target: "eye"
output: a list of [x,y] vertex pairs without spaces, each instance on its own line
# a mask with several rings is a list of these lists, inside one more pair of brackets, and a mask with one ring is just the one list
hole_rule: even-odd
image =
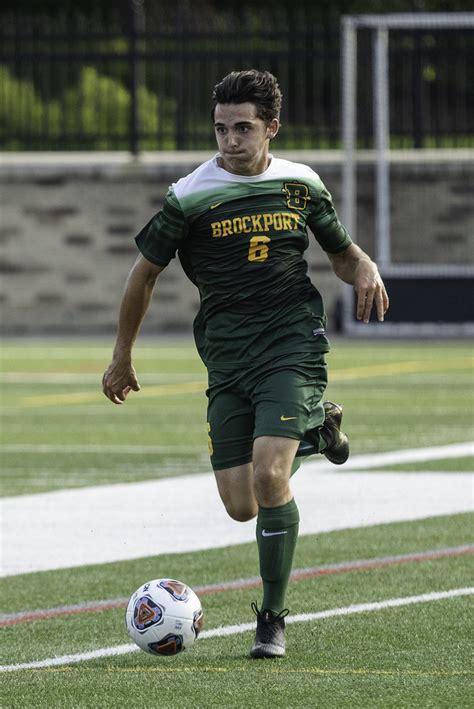
[[216,133],[223,134],[225,134],[226,130],[223,126],[216,126],[215,129]]

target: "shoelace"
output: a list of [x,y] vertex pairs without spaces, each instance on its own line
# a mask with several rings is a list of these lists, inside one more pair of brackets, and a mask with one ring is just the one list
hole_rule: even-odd
[[[257,618],[261,618],[268,622],[276,622],[285,618],[289,613],[289,609],[285,609],[281,610],[278,614],[274,615],[271,611],[263,610],[259,610],[258,606],[256,602],[252,602],[251,607],[257,617]],[[265,617],[265,615],[271,613],[271,617]]]

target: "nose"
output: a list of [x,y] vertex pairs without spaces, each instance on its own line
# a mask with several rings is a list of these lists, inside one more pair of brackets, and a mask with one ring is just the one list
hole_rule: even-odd
[[233,131],[229,131],[227,135],[227,140],[229,147],[237,147],[239,143],[237,133]]

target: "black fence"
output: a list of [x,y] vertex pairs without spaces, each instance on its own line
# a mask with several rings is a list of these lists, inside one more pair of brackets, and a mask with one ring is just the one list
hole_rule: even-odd
[[[278,77],[284,96],[279,148],[340,148],[340,34],[338,18],[329,15],[326,22],[314,14],[314,2],[275,4],[275,12],[266,15],[257,9],[247,12],[248,4],[227,4],[225,11],[211,12],[210,4],[176,2],[176,11],[159,12],[160,2],[145,4],[135,0],[104,16],[98,13],[30,14],[15,12],[0,13],[0,150],[130,150],[213,149],[214,138],[209,115],[212,86],[231,70],[252,67],[269,70]],[[474,147],[473,93],[468,77],[474,63],[473,31],[393,31],[390,36],[390,123],[392,147]],[[361,149],[373,146],[371,37],[365,30],[359,36],[358,77],[358,138]]]

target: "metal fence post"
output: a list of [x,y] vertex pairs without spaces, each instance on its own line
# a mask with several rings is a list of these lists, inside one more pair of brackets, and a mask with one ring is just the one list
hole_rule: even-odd
[[142,31],[144,24],[144,0],[130,0],[130,23],[129,46],[130,80],[130,117],[129,140],[129,148],[131,153],[136,156],[139,152],[140,130],[138,98],[138,91],[140,83],[139,56],[137,50],[137,31]]
[[390,138],[389,115],[389,80],[388,57],[389,38],[388,30],[385,26],[381,25],[372,30],[373,50],[373,68],[374,124],[376,159],[376,203],[375,226],[375,256],[378,263],[381,268],[389,266],[391,261],[390,223]]
[[413,147],[419,149],[423,147],[423,114],[422,109],[423,97],[422,62],[421,32],[415,30],[414,35],[414,42],[412,68],[412,86],[413,108]]

